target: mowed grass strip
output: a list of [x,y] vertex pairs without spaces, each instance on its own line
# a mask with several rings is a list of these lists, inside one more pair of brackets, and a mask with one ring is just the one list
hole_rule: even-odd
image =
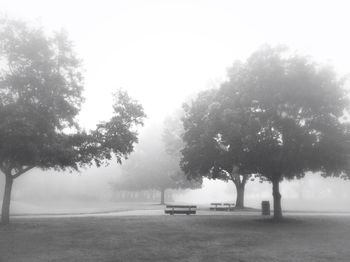
[[33,219],[14,219],[9,226],[0,226],[0,262],[23,261],[29,262],[52,261],[199,261],[335,261],[349,261],[350,255],[350,217],[297,217],[278,224],[253,216],[135,216],[131,217],[100,217]]

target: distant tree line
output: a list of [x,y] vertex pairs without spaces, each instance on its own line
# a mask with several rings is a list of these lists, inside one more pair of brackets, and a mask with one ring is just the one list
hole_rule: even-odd
[[174,201],[173,196],[173,190],[164,190],[164,194],[162,197],[162,192],[158,190],[153,189],[133,190],[128,190],[124,189],[120,186],[116,187],[114,183],[113,188],[113,196],[112,196],[114,201],[129,202],[150,202],[154,203],[155,202],[160,201],[160,204],[163,204],[167,202],[171,202]]
[[181,138],[174,138],[174,136],[180,135],[175,128],[181,127],[180,116],[175,114],[173,117],[168,117],[165,121],[163,129],[157,125],[146,127],[142,135],[147,138],[142,141],[136,148],[134,152],[121,168],[122,174],[119,180],[111,185],[113,190],[118,192],[123,191],[132,198],[133,193],[137,196],[143,192],[153,194],[154,189],[160,193],[160,204],[165,204],[166,191],[169,189],[177,189],[198,188],[201,184],[201,179],[188,179],[180,168],[179,164],[180,158],[180,152],[173,151],[169,148],[176,146],[173,142],[182,142]]

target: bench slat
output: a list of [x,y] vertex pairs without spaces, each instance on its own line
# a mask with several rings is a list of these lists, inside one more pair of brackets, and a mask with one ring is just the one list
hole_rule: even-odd
[[221,211],[226,211],[231,210],[231,208],[224,206],[226,207],[211,207],[210,210]]
[[186,209],[193,208],[197,208],[197,206],[193,205],[166,205],[166,208],[188,208]]

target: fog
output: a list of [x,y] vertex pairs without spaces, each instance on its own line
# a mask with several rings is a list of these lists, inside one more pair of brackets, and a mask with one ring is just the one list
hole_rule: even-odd
[[[286,210],[295,211],[338,211],[350,211],[349,203],[350,199],[350,195],[349,191],[350,181],[345,182],[338,179],[324,178],[316,174],[307,174],[305,178],[301,180],[285,181],[281,183],[282,204]],[[212,202],[228,202],[235,203],[235,187],[232,182],[214,181],[205,180],[202,190],[192,190],[183,194],[176,195],[175,199],[179,201],[184,201],[193,200],[194,203],[208,204]],[[271,204],[273,200],[271,193],[272,189],[272,185],[267,182],[261,183],[257,181],[251,181],[246,184],[245,199],[245,205],[249,207],[259,208],[262,200],[269,200]]]
[[[218,86],[225,77],[227,68],[237,59],[244,59],[266,42],[271,45],[283,44],[303,54],[309,55],[321,63],[330,63],[340,75],[348,73],[350,68],[349,46],[350,38],[346,36],[350,22],[346,1],[169,1],[143,0],[121,1],[88,1],[2,0],[0,12],[11,18],[19,18],[41,26],[48,32],[64,28],[74,44],[76,53],[83,61],[85,72],[85,102],[79,117],[80,124],[87,129],[93,128],[98,122],[108,119],[112,112],[112,93],[122,87],[143,105],[147,116],[144,127],[140,129],[139,147],[149,139],[146,130],[155,126],[162,126],[165,117],[172,114],[187,99],[200,90]],[[34,213],[102,210],[110,210],[117,204],[111,184],[117,182],[121,175],[120,166],[112,160],[109,166],[98,168],[94,167],[82,169],[78,172],[43,170],[34,169],[15,181],[12,198],[12,213]],[[284,181],[281,186],[283,208],[287,210],[317,210],[350,211],[350,182],[337,179],[323,178],[316,174],[308,174],[304,179],[293,181]],[[204,204],[215,202],[235,202],[235,188],[232,182],[205,180],[201,189],[173,191],[173,201],[178,202]],[[272,200],[270,183],[250,180],[246,186],[245,205],[249,207],[259,207],[262,200]],[[0,194],[3,194],[4,177],[0,175]]]
[[[83,170],[80,175],[76,173],[68,174],[63,172],[43,171],[34,170],[16,181],[12,198],[12,208],[14,213],[55,213],[114,210],[119,202],[113,198],[113,191],[110,185],[111,181],[115,182],[118,178],[118,168],[111,166],[106,168]],[[344,181],[337,179],[323,178],[316,174],[308,174],[303,180],[285,181],[281,183],[282,203],[285,210],[339,211],[350,211],[350,195],[349,191],[350,181]],[[208,206],[213,202],[235,202],[236,195],[234,186],[232,182],[212,181],[205,179],[201,189],[174,191],[173,200],[179,203],[194,203]],[[272,204],[271,184],[266,182],[250,181],[246,184],[245,206],[259,208],[262,200],[269,200]],[[3,177],[0,182],[3,183]],[[158,203],[157,199],[154,203]]]
[[[13,191],[11,208],[14,214],[33,213],[57,213],[80,212],[94,212],[115,210],[118,205],[135,201],[131,199],[120,200],[115,197],[117,192],[112,186],[120,181],[122,173],[121,166],[112,161],[108,166],[84,168],[77,172],[59,171],[33,169],[16,181]],[[281,182],[282,203],[285,210],[297,211],[334,211],[339,212],[350,211],[350,181],[346,181],[336,178],[324,178],[317,174],[308,173],[305,178],[299,180],[285,181]],[[193,203],[207,207],[213,202],[226,202],[235,203],[236,197],[236,190],[232,181],[224,182],[225,181],[204,179],[202,188],[198,189],[170,190],[171,197],[166,200],[178,203]],[[261,201],[268,200],[272,203],[272,185],[268,182],[261,183],[258,179],[247,182],[245,194],[245,207],[260,208]],[[162,129],[162,124],[152,124],[144,126],[144,131],[140,136],[140,142],[135,149],[135,155],[144,142],[149,144],[149,139],[160,138],[161,132],[153,133],[154,129]],[[151,203],[159,203],[159,194],[154,200],[150,200]],[[3,194],[3,176],[1,176],[1,184],[0,193]]]

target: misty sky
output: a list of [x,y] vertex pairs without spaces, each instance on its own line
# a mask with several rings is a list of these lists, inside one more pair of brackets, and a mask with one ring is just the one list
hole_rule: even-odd
[[143,104],[150,120],[156,121],[170,113],[191,95],[201,89],[216,86],[225,76],[227,68],[237,59],[244,59],[265,43],[273,45],[280,44],[286,45],[321,62],[330,62],[341,74],[350,72],[349,46],[350,38],[346,36],[350,22],[347,1],[249,1],[161,0],[95,1],[1,0],[1,13],[6,14],[11,18],[19,18],[39,24],[49,31],[64,28],[74,43],[77,54],[82,58],[86,72],[85,91],[86,102],[81,113],[81,125],[92,129],[98,120],[107,119],[111,112],[111,92],[121,87],[127,90]]
[[[80,115],[80,124],[86,128],[93,128],[98,121],[107,120],[111,114],[112,92],[122,87],[142,103],[148,116],[148,122],[161,122],[166,115],[170,114],[192,95],[202,89],[218,86],[225,77],[227,68],[237,59],[244,59],[263,44],[275,45],[280,44],[285,45],[322,63],[331,63],[340,74],[350,73],[350,37],[348,37],[348,27],[350,23],[349,9],[347,1],[277,1],[266,0],[262,1],[180,0],[166,1],[168,0],[82,1],[62,0],[58,1],[38,0],[0,0],[0,13],[12,18],[19,18],[36,25],[40,25],[49,32],[64,28],[75,45],[75,51],[83,61],[85,72],[85,95],[86,101]],[[61,185],[69,188],[76,184],[82,185],[81,192],[85,191],[94,192],[97,179],[92,179],[88,176],[54,178],[50,177],[41,177],[31,174],[38,179],[40,188],[47,188],[46,193],[54,192],[53,185]],[[39,186],[25,176],[18,181],[17,194]],[[212,194],[222,192],[223,186],[213,186]],[[105,178],[104,190],[109,180]],[[95,170],[94,173],[108,172]],[[265,191],[270,195],[270,188]],[[61,189],[57,188],[57,196]],[[249,204],[249,194],[247,200]]]

